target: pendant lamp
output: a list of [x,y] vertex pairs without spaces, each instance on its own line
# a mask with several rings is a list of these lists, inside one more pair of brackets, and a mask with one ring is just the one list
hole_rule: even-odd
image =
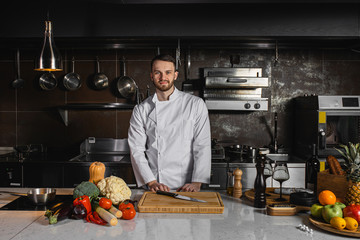
[[63,70],[61,54],[60,53],[56,47],[55,44],[52,31],[52,25],[51,21],[45,21],[44,43],[43,44],[40,54],[38,56],[35,61],[35,66],[34,70],[37,71],[61,71]]

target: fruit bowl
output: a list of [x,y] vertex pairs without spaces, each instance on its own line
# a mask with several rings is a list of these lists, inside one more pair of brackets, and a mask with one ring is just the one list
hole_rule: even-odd
[[321,220],[315,218],[311,216],[309,216],[309,220],[311,223],[319,228],[324,230],[330,232],[342,235],[356,237],[360,237],[360,231],[359,227],[356,231],[351,231],[346,229],[342,230],[340,230],[336,229],[329,224]]

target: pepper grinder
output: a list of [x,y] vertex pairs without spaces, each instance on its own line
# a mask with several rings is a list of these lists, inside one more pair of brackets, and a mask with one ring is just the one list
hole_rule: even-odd
[[234,184],[233,193],[233,197],[238,198],[240,198],[242,195],[242,190],[241,177],[243,173],[238,167],[237,169],[233,171],[235,172],[233,173],[234,177]]
[[266,196],[265,192],[266,188],[266,184],[264,174],[265,156],[263,155],[259,155],[257,159],[256,166],[257,173],[254,184],[255,196],[254,203],[254,207],[259,208],[265,208],[266,206]]

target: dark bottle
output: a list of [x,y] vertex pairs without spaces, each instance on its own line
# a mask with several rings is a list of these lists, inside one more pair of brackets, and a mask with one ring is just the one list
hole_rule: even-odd
[[306,165],[305,172],[306,172],[305,179],[305,186],[306,188],[314,191],[315,196],[316,196],[317,184],[317,173],[319,172],[320,168],[320,163],[317,157],[316,148],[316,144],[313,144],[312,147],[312,156],[306,161]]
[[264,155],[258,155],[256,163],[256,169],[257,173],[254,184],[255,197],[254,202],[254,207],[259,208],[265,208],[266,206],[266,194],[265,192],[266,188],[266,184],[264,175],[265,157]]

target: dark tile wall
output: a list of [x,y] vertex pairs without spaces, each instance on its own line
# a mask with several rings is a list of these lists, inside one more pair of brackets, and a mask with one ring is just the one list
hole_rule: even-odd
[[[119,96],[116,90],[116,79],[122,75],[120,60],[125,56],[127,74],[135,80],[144,95],[148,84],[152,94],[155,90],[149,79],[149,68],[151,59],[156,54],[157,49],[102,50],[96,49],[62,49],[65,71],[55,73],[58,81],[58,87],[50,91],[44,91],[39,86],[38,79],[42,73],[33,71],[33,59],[37,52],[27,49],[21,50],[21,76],[25,81],[24,87],[19,89],[12,88],[11,83],[15,78],[15,52],[11,50],[1,52],[0,57],[0,146],[11,146],[34,143],[42,143],[48,146],[49,151],[53,150],[77,154],[81,142],[89,136],[115,138],[126,138],[132,110],[69,110],[69,125],[65,126],[56,108],[67,103],[97,103],[130,102],[135,99],[128,100]],[[270,87],[263,90],[263,96],[269,98],[270,105],[268,112],[210,112],[212,137],[221,140],[232,140],[237,143],[260,147],[271,143],[274,129],[274,112],[278,112],[278,131],[279,143],[288,148],[292,147],[293,128],[292,99],[297,96],[314,93],[324,95],[360,95],[360,81],[359,77],[360,54],[349,50],[289,49],[280,49],[278,64],[274,64],[274,50],[252,49],[218,49],[191,49],[191,74],[187,77],[194,82],[201,78],[201,69],[205,67],[230,67],[230,55],[240,55],[240,63],[233,67],[262,67],[264,76],[270,77]],[[75,58],[75,70],[82,78],[82,87],[75,91],[66,91],[62,85],[62,77],[71,70],[71,57]],[[90,83],[96,71],[96,56],[100,58],[100,70],[109,77],[110,87],[103,90],[93,90]],[[180,76],[175,86],[181,89],[185,70],[184,54],[182,51]],[[161,49],[162,53],[174,53],[175,49]]]

